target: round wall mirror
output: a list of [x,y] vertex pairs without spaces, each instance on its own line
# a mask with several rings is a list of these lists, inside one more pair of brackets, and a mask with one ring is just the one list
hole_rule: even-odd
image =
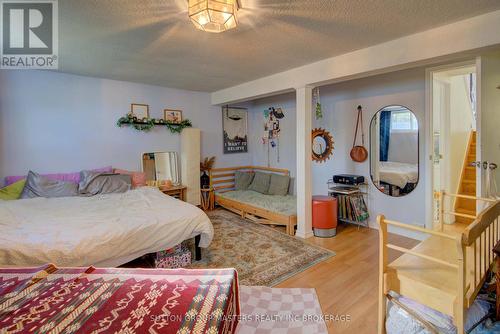
[[320,162],[327,161],[333,153],[334,145],[333,139],[330,133],[322,128],[317,128],[312,131],[312,157],[313,161]]
[[419,131],[418,122],[413,112],[406,107],[398,105],[390,105],[379,110],[374,116],[371,121],[370,128],[370,169],[371,179],[373,183],[380,191],[389,196],[398,197],[404,196],[412,192],[418,184],[419,178]]

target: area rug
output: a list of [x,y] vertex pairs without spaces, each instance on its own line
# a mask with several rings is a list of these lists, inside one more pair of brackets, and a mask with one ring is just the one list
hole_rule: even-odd
[[309,333],[324,334],[328,333],[317,295],[314,289],[289,288],[285,289],[262,287],[256,287],[240,286],[240,296],[241,314],[236,334],[263,334],[267,333],[278,334]]
[[300,239],[292,237],[273,228],[248,221],[233,213],[223,209],[219,209],[208,213],[214,227],[214,239],[208,249],[202,249],[202,260],[193,263],[189,268],[237,268],[240,284],[250,286],[273,286],[298,273],[335,255],[332,251],[308,244]]

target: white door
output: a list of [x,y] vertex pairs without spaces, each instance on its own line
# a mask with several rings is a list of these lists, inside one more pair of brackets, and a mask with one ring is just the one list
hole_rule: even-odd
[[[428,106],[430,110],[429,117],[429,129],[428,146],[429,158],[427,170],[431,173],[429,190],[433,193],[443,190],[449,193],[457,193],[460,187],[463,167],[467,156],[468,140],[469,136],[476,128],[475,114],[477,109],[475,99],[476,94],[470,94],[477,91],[475,76],[476,68],[474,63],[467,63],[447,66],[430,70],[428,92],[431,97]],[[429,196],[430,208],[429,217],[433,223],[426,226],[435,227],[439,217],[439,211],[438,202],[433,196]],[[448,199],[445,205],[447,211],[453,211],[454,201]],[[445,223],[454,223],[454,216],[445,216]]]
[[477,60],[478,75],[477,86],[478,94],[477,98],[478,102],[478,119],[478,142],[477,146],[478,150],[477,157],[482,164],[477,177],[478,195],[491,197],[498,196],[498,191],[497,186],[500,185],[500,170],[494,166],[500,164],[500,69],[500,53],[481,56]]

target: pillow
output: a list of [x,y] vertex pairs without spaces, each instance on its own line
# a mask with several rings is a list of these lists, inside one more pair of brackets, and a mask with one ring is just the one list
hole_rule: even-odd
[[43,176],[29,170],[25,185],[21,194],[20,198],[24,199],[28,198],[43,197],[49,198],[54,197],[63,197],[76,196],[78,193],[78,187],[75,183],[56,180],[52,180],[47,177]]
[[21,180],[16,182],[10,185],[0,189],[0,199],[5,200],[15,200],[20,198],[22,192],[26,182],[25,178]]
[[256,172],[252,182],[248,189],[251,190],[264,194],[267,194],[269,188],[271,175],[267,173],[257,172]]
[[81,171],[81,180],[78,186],[79,195],[84,196],[91,196],[99,194],[120,193],[128,191],[131,187],[131,176],[129,175],[112,174],[90,171]]
[[[56,180],[70,182],[77,184],[80,182],[80,172],[74,172],[72,173],[66,173],[44,174],[40,175],[48,178],[52,180]],[[22,176],[9,176],[5,177],[5,185],[7,186],[22,179],[26,179],[26,175]],[[102,168],[95,169],[92,171],[99,172],[112,173],[112,166],[102,167]]]
[[119,174],[126,175],[130,175],[131,177],[131,182],[132,188],[138,188],[136,187],[146,186],[146,173],[142,172],[138,172],[125,170],[119,169],[114,169],[114,173]]
[[290,177],[286,175],[271,174],[270,183],[268,193],[270,195],[279,195],[284,196],[288,194],[289,187],[290,181]]
[[256,173],[250,172],[246,172],[236,171],[235,174],[235,189],[238,190],[247,190],[251,184],[254,178],[255,174]]

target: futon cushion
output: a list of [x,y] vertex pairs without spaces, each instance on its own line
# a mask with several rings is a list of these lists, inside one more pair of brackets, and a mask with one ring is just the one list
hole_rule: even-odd
[[270,183],[268,193],[270,195],[277,195],[284,196],[288,194],[290,179],[290,177],[286,175],[271,174]]
[[56,180],[52,180],[47,177],[43,176],[32,171],[29,171],[26,181],[25,185],[21,194],[20,198],[25,199],[29,198],[42,197],[50,198],[55,197],[65,197],[76,196],[78,193],[78,185],[74,183]]
[[250,172],[246,172],[236,171],[235,174],[235,189],[238,190],[247,190],[251,184],[254,178],[255,174],[256,173]]
[[267,194],[269,189],[271,175],[267,173],[257,172],[256,172],[252,182],[248,189],[248,190],[252,190],[263,194]]
[[131,187],[131,175],[125,175],[95,172],[93,171],[81,171],[81,180],[79,184],[79,196],[93,196],[98,194],[121,193],[128,191]]
[[23,179],[3,188],[0,189],[0,199],[5,200],[12,200],[19,199],[25,185],[26,181],[27,180]]

